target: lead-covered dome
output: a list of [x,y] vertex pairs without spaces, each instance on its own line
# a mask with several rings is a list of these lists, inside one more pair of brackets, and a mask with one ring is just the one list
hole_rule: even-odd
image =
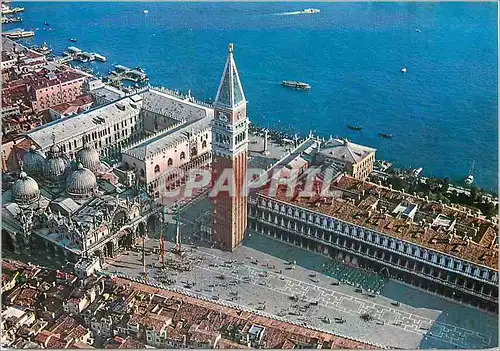
[[13,185],[12,190],[12,199],[17,203],[22,205],[26,205],[31,204],[39,200],[40,194],[39,186],[35,180],[27,175],[24,171],[21,171],[19,178]]
[[36,151],[36,147],[33,145],[31,145],[29,151],[23,155],[23,170],[37,179],[43,175],[43,170],[45,162],[45,158],[40,152]]
[[70,166],[70,162],[68,158],[61,152],[59,147],[55,144],[51,146],[49,151],[43,168],[43,172],[44,178],[48,186],[62,186],[67,175]]
[[87,198],[93,196],[97,188],[97,180],[95,175],[88,169],[83,167],[83,166],[80,162],[75,170],[68,176],[67,181],[67,185],[66,190],[69,195],[73,197],[82,198]]
[[98,152],[88,144],[85,144],[83,148],[77,152],[76,157],[77,162],[81,163],[84,167],[95,173],[99,168],[100,170],[101,165]]

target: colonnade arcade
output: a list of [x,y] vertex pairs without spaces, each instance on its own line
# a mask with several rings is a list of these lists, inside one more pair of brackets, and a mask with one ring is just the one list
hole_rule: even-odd
[[274,238],[362,268],[367,268],[394,278],[403,280],[417,286],[424,284],[426,288],[438,293],[461,299],[470,303],[477,301],[492,308],[498,308],[498,288],[497,283],[498,273],[491,270],[486,274],[467,262],[463,262],[458,266],[447,257],[412,244],[388,237],[376,232],[293,206],[259,197],[250,201],[249,216],[249,229],[255,232],[270,236]]

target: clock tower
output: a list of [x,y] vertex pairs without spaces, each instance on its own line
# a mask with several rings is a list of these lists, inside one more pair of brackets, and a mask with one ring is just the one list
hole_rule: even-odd
[[245,98],[236,66],[233,56],[233,44],[229,44],[229,51],[215,101],[213,105],[215,114],[212,130],[212,150],[213,154],[212,177],[212,205],[213,211],[212,240],[217,247],[227,250],[231,250],[240,245],[244,238],[247,227],[247,197],[245,192],[248,151],[248,128],[249,122],[247,118],[246,109],[247,102]]

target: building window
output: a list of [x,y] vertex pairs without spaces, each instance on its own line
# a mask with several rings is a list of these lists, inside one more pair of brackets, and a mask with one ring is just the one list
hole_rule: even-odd
[[158,165],[156,165],[154,169],[155,174],[156,173],[159,173],[160,171],[160,166]]
[[185,158],[185,152],[181,152],[180,155],[180,160],[186,159]]
[[206,148],[207,144],[206,140],[205,139],[202,143],[202,148]]
[[173,159],[171,158],[169,158],[167,162],[168,167],[169,166],[172,166],[173,164]]

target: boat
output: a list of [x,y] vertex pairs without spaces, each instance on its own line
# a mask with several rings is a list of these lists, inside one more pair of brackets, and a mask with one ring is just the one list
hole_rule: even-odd
[[49,23],[45,21],[44,24],[45,26],[49,26]]
[[362,130],[362,127],[358,126],[354,126],[348,125],[347,128],[353,130],[358,131]]
[[473,170],[474,168],[475,161],[473,161],[469,170],[469,172],[468,176],[464,179],[465,184],[470,185],[474,182]]
[[96,53],[93,53],[95,60],[103,62],[107,62],[105,61],[107,60],[106,57]]
[[12,8],[4,4],[2,4],[1,10],[1,14],[3,15],[14,14],[19,12],[23,12],[25,8],[19,7]]
[[383,138],[390,139],[394,136],[391,134],[379,133],[379,136]]
[[7,32],[2,33],[3,36],[10,39],[18,39],[32,37],[36,34],[35,33],[34,31],[26,31],[23,29],[14,29],[14,30]]
[[319,13],[320,11],[319,9],[309,8],[302,10],[301,13],[306,14],[312,14]]
[[148,14],[150,12],[147,10],[143,10],[143,12],[144,14]]
[[418,28],[415,28],[415,31],[419,33],[422,31]]
[[407,73],[407,68],[405,67],[404,66],[401,70],[402,73]]
[[43,42],[42,45],[38,46],[34,46],[29,48],[32,49],[44,55],[48,55],[49,54],[52,52],[52,49],[50,49],[46,42]]
[[282,81],[281,85],[288,87],[294,88],[297,90],[310,90],[311,88],[312,87],[308,84],[303,82],[289,81]]
[[18,22],[22,22],[22,18],[20,17],[2,17],[1,19],[1,23],[4,24],[14,23]]
[[413,171],[413,176],[417,177],[422,171],[424,169],[421,167],[418,168]]
[[77,39],[73,38],[71,38],[68,40],[74,43],[78,42],[77,41]]

